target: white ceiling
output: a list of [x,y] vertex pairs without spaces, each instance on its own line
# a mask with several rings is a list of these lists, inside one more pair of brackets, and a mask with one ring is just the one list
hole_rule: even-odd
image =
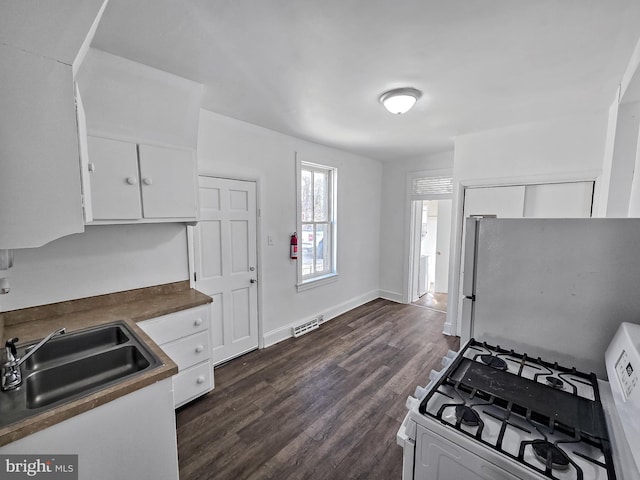
[[[640,34],[640,1],[634,0],[161,0],[110,0],[92,46],[205,84],[202,108],[301,138],[382,160],[405,158],[451,149],[455,135],[558,116],[575,114],[609,106]],[[425,92],[415,108],[405,115],[395,116],[385,111],[377,99],[387,89],[409,85]]]

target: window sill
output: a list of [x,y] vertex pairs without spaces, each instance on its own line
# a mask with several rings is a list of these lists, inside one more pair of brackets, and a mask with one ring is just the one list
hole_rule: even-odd
[[313,288],[321,286],[335,282],[339,279],[339,274],[335,273],[331,273],[323,276],[310,279],[296,285],[298,292],[304,291]]

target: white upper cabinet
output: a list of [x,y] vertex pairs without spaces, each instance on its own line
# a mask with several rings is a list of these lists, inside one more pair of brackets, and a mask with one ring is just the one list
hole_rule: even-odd
[[197,174],[195,151],[197,144],[197,131],[202,85],[198,83],[98,50],[90,49],[78,74],[77,79],[86,115],[86,127],[89,138],[87,158],[82,170],[90,179],[85,189],[86,222],[95,224],[116,223],[141,223],[197,220]]
[[141,188],[143,204],[143,213],[145,218],[193,218],[197,217],[196,192],[196,167],[193,151],[184,149],[162,147],[140,144],[138,148],[141,179]]
[[39,55],[0,45],[0,182],[0,249],[39,247],[57,238],[84,231],[77,132],[72,73],[71,67]]
[[142,213],[136,144],[108,139],[89,136],[88,141],[91,203],[92,205],[91,212],[94,220],[136,220],[142,218]]
[[88,166],[90,181],[91,216],[96,223],[128,223],[132,221],[148,222],[163,221],[195,221],[197,216],[196,191],[194,186],[196,181],[196,171],[194,151],[187,149],[148,145],[92,136],[88,136]]
[[59,237],[84,231],[84,224],[78,128],[74,99],[74,74],[93,35],[107,0],[69,0],[62,5],[57,2],[3,2],[0,20],[0,180],[0,249],[27,248],[39,247]]

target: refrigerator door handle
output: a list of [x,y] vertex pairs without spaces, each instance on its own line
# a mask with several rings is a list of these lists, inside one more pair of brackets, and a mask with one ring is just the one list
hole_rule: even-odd
[[466,220],[465,229],[465,237],[464,250],[463,267],[464,269],[463,274],[462,295],[466,297],[474,297],[475,293],[476,267],[477,242],[478,234],[478,218],[471,217]]

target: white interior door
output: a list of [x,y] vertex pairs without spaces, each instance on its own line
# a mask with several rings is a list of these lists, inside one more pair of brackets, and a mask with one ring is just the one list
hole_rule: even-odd
[[199,176],[200,221],[194,230],[195,269],[197,289],[213,298],[212,309],[212,358],[214,365],[245,353],[258,347],[257,270],[256,203],[256,182],[242,181]]

